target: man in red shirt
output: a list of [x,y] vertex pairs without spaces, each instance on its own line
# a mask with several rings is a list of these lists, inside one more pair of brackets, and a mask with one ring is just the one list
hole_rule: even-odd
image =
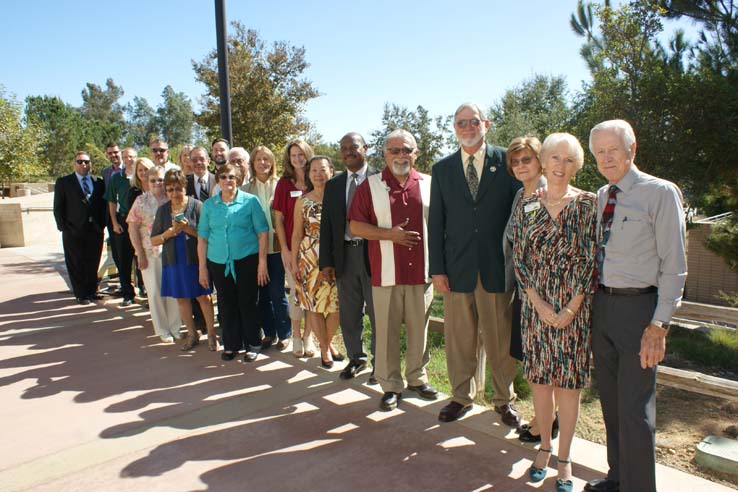
[[348,215],[352,234],[367,239],[376,324],[376,356],[375,375],[384,392],[379,408],[386,411],[396,408],[404,387],[400,362],[400,335],[404,319],[406,332],[406,377],[409,390],[416,392],[422,398],[435,401],[439,392],[429,384],[425,368],[429,360],[427,345],[427,332],[430,306],[433,296],[433,290],[428,271],[427,222],[429,206],[431,177],[416,171],[414,165],[419,153],[414,135],[399,128],[385,138],[384,155],[386,166],[381,173],[370,176],[358,187]]

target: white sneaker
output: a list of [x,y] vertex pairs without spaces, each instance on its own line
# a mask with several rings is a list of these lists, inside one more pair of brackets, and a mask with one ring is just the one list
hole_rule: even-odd
[[293,350],[293,354],[297,357],[303,357],[305,354],[303,348],[303,342],[301,338],[296,336],[294,336],[293,338],[292,336]]

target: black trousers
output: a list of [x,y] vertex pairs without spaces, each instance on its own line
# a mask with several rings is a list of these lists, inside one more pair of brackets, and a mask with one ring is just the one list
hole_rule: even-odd
[[232,274],[225,276],[225,265],[208,261],[208,270],[217,290],[219,316],[221,325],[224,350],[230,352],[234,352],[251,347],[260,347],[261,343],[260,329],[258,325],[257,296],[258,291],[257,280],[258,254],[254,254],[234,262],[235,280]]
[[128,229],[128,225],[125,221],[125,217],[119,214],[117,218],[124,231],[119,234],[113,232],[111,238],[111,248],[113,251],[114,260],[119,273],[119,279],[123,296],[126,299],[134,299],[134,292],[132,280],[133,270],[133,260],[135,252],[129,237]]
[[102,231],[95,230],[91,225],[87,231],[77,234],[66,232],[62,233],[63,248],[65,256],[65,262],[75,298],[85,298],[96,293],[98,284],[97,271],[100,263],[103,241]]
[[343,272],[337,278],[337,289],[338,293],[340,326],[347,352],[350,358],[366,361],[367,357],[362,340],[364,325],[363,319],[365,314],[369,317],[371,329],[370,348],[373,358],[375,354],[375,322],[372,292],[371,280],[366,271],[363,246],[354,246],[344,243],[342,247],[344,247],[344,261]]
[[595,364],[595,372],[607,435],[608,478],[620,483],[621,492],[655,492],[655,416],[656,368],[642,369],[640,363],[640,342],[644,329],[649,325],[656,306],[657,294],[651,293],[633,296],[608,295],[598,290],[593,302],[592,347]]

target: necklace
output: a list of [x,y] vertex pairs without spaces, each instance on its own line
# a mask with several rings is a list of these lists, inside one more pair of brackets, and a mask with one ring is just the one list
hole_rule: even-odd
[[560,205],[567,198],[569,191],[568,186],[564,193],[559,199],[555,201],[547,199],[546,202],[547,205],[552,207]]

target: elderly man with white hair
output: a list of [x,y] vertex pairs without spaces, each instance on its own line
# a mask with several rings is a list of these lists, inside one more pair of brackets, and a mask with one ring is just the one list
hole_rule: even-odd
[[233,147],[228,154],[228,162],[234,165],[240,171],[242,179],[242,184],[244,185],[249,182],[251,176],[249,167],[250,157],[249,153],[242,147]]
[[634,132],[630,124],[622,120],[608,120],[591,129],[589,146],[597,162],[598,170],[609,182],[597,192],[599,235],[597,257],[599,284],[593,304],[592,342],[596,374],[606,429],[609,471],[606,478],[590,481],[584,488],[590,492],[655,492],[655,392],[657,364],[664,358],[669,323],[681,300],[687,273],[685,253],[686,236],[682,194],[675,184],[640,171],[634,163],[637,145]]
[[404,320],[406,331],[405,374],[409,389],[425,399],[436,400],[438,391],[429,384],[425,368],[429,360],[427,344],[427,331],[433,290],[428,271],[428,217],[431,177],[416,171],[414,165],[419,152],[415,138],[407,130],[397,129],[386,136],[384,148],[385,169],[380,173],[370,176],[358,187],[348,215],[352,234],[367,239],[376,325],[376,352],[375,375],[384,392],[379,408],[386,411],[396,408],[404,388],[400,360],[400,334]]

